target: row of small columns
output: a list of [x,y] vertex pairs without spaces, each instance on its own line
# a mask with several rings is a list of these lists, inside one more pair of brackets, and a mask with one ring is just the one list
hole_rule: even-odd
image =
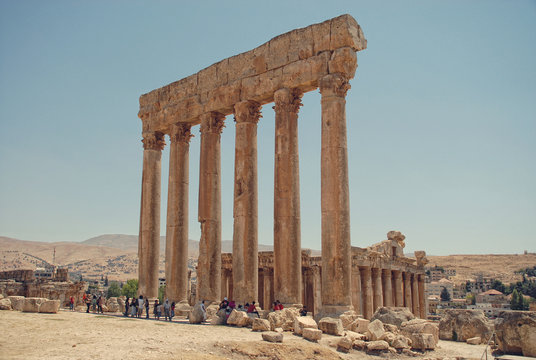
[[366,267],[354,267],[352,275],[352,303],[355,311],[362,314],[365,318],[370,319],[375,311],[380,307],[387,306],[408,307],[411,312],[416,316],[422,318],[426,318],[426,304],[424,284],[424,275],[396,270],[385,269]]
[[[328,312],[349,309],[352,301],[350,288],[351,256],[349,217],[349,201],[345,101],[346,93],[350,86],[346,77],[340,74],[330,74],[319,80],[322,110],[321,199],[322,221],[322,305]],[[274,296],[285,304],[298,304],[302,302],[301,246],[299,190],[299,167],[297,121],[302,93],[295,89],[280,89],[274,93],[275,112],[274,227]],[[234,105],[236,127],[234,200],[233,267],[232,275],[233,297],[238,302],[256,300],[258,295],[258,261],[257,128],[261,105],[254,101],[242,101]],[[220,301],[222,290],[221,267],[221,155],[220,138],[226,116],[215,111],[200,115],[201,149],[200,153],[198,219],[201,225],[197,281],[197,298],[213,302]],[[190,124],[178,123],[171,127],[171,138],[166,239],[166,296],[173,301],[187,301],[187,272],[189,156]],[[158,296],[158,271],[160,223],[161,152],[165,146],[164,133],[145,131],[143,135],[144,148],[140,224],[139,257],[139,293],[153,299]]]

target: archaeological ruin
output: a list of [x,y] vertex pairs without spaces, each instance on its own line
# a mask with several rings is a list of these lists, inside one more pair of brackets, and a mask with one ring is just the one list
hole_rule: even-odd
[[[399,242],[393,238],[367,249],[352,248],[350,238],[349,197],[345,97],[357,67],[357,52],[366,48],[367,42],[359,25],[351,15],[343,15],[324,22],[285,33],[252,50],[223,60],[187,77],[141,96],[139,116],[142,121],[143,165],[139,241],[139,293],[153,299],[158,296],[158,267],[160,232],[161,157],[166,135],[170,138],[170,154],[165,257],[166,295],[172,301],[188,301],[188,233],[189,149],[192,127],[200,125],[200,158],[198,211],[201,233],[197,275],[197,299],[215,303],[228,294],[238,303],[256,300],[264,307],[277,298],[285,305],[306,304],[317,313],[336,314],[353,308],[369,317],[378,305],[408,306],[416,315],[424,316],[424,272],[422,264],[404,257]],[[321,96],[321,257],[313,257],[301,251],[299,166],[297,121],[303,93],[319,88]],[[258,253],[257,124],[261,116],[261,106],[273,102],[275,112],[274,252],[269,254]],[[235,146],[233,254],[221,254],[221,185],[220,142],[226,116],[234,114],[236,136]]]

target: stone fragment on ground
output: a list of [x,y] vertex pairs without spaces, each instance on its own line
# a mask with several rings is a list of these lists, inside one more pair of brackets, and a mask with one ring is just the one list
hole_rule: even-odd
[[246,312],[233,309],[227,320],[227,324],[230,325],[238,326],[239,327],[243,327],[247,326],[249,319],[248,321],[248,316]]
[[337,344],[337,350],[343,352],[347,353],[352,349],[353,343],[352,339],[348,336],[344,336],[340,338]]
[[522,354],[525,356],[536,357],[536,311],[503,311],[499,313],[498,318],[495,323],[495,329],[498,348],[499,350],[508,354]]
[[270,342],[278,343],[282,343],[283,341],[283,335],[284,334],[273,331],[269,331],[267,332],[263,332],[262,335],[263,340]]
[[389,349],[389,345],[386,341],[382,340],[377,340],[375,341],[371,341],[367,343],[366,342],[367,351],[380,351],[387,350]]
[[470,338],[479,337],[486,343],[493,332],[493,323],[489,320],[487,318],[482,310],[460,309],[446,309],[442,316],[439,325],[440,330],[439,335],[440,339],[444,340],[465,341]]
[[375,341],[380,339],[385,332],[383,325],[383,323],[379,320],[374,320],[368,324],[366,335],[368,340],[371,341]]
[[367,344],[365,340],[354,340],[353,343],[353,348],[357,350],[366,350]]
[[473,345],[477,345],[481,343],[481,338],[479,337],[472,337],[474,338],[470,338],[466,340],[467,343]]
[[318,329],[312,328],[303,328],[302,333],[303,338],[308,340],[311,341],[316,342],[322,339],[322,331]]
[[439,332],[438,325],[423,319],[414,319],[401,324],[400,334],[410,339],[411,343],[412,349],[426,350],[435,349],[436,345],[439,340]]
[[365,340],[366,338],[367,337],[363,334],[351,331],[346,331],[345,334],[345,336],[349,336],[348,337],[353,340],[351,341],[360,340]]
[[364,334],[366,333],[370,320],[365,319],[361,318],[357,318],[351,325],[351,326],[350,330],[356,332]]
[[60,300],[46,300],[39,306],[39,310],[37,310],[41,313],[57,313],[59,310],[61,305]]
[[206,320],[206,315],[203,311],[201,307],[201,302],[197,302],[193,308],[193,309],[189,314],[189,322],[193,324],[197,324],[201,323]]
[[271,330],[270,326],[270,322],[266,319],[256,318],[257,319],[253,319],[252,327],[252,331],[260,331],[262,332]]
[[336,318],[325,317],[320,320],[318,324],[318,328],[324,333],[337,336],[341,336],[345,333],[344,332],[341,319]]
[[299,316],[295,318],[294,325],[294,333],[298,335],[302,334],[304,328],[309,328],[318,329],[318,326],[316,322],[312,317],[306,316]]
[[360,317],[355,311],[351,310],[352,311],[347,311],[339,316],[340,320],[341,319],[344,330],[353,330],[352,325],[356,319],[357,320]]
[[9,298],[4,298],[0,299],[0,310],[12,310],[11,302]]
[[376,310],[372,317],[370,321],[379,320],[384,324],[390,324],[395,326],[400,327],[402,323],[416,318],[411,311],[406,307],[381,307]]
[[22,311],[23,309],[25,296],[8,296],[8,300],[9,299],[11,303],[12,309],[18,311]]
[[22,310],[24,312],[39,312],[39,308],[41,304],[47,300],[48,299],[34,297],[30,297],[28,298],[24,298],[24,300]]

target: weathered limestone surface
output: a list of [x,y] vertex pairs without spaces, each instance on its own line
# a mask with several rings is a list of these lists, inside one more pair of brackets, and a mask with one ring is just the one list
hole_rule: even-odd
[[403,307],[404,305],[404,301],[403,297],[404,289],[403,287],[402,272],[397,270],[394,273],[395,295],[395,306],[398,307]]
[[487,341],[493,332],[493,323],[489,321],[482,310],[450,309],[446,309],[440,321],[439,326],[440,331],[439,335],[442,340],[455,340],[463,342],[470,338],[479,337],[485,341]]
[[371,271],[369,267],[364,268],[360,269],[361,278],[361,282],[363,297],[363,307],[362,311],[365,318],[367,319],[371,319],[373,312],[373,299],[371,277]]
[[270,326],[270,322],[267,320],[266,319],[254,318],[252,324],[252,331],[269,331],[271,330]]
[[308,340],[311,341],[316,342],[322,338],[322,331],[318,329],[310,328],[304,328],[302,334],[303,338]]
[[373,284],[373,311],[376,311],[378,308],[383,306],[382,275],[382,269],[377,268],[373,268],[372,270]]
[[372,341],[379,340],[385,332],[383,325],[383,323],[379,320],[374,320],[368,324],[367,330],[366,334],[369,341]]
[[3,298],[1,299],[0,300],[0,310],[12,310],[12,307],[11,302],[9,298]]
[[414,319],[415,317],[409,309],[405,307],[380,307],[373,315],[371,320],[380,320],[384,324],[391,324],[400,327],[402,323]]
[[283,342],[283,334],[278,332],[270,331],[266,332],[263,332],[262,335],[263,340],[270,342],[276,342],[280,343]]
[[532,311],[505,311],[500,313],[495,326],[499,350],[506,353],[521,354],[525,356],[536,357],[536,312]]
[[274,95],[275,108],[275,147],[274,170],[274,286],[275,298],[280,300],[285,305],[301,303],[302,273],[300,213],[299,170],[298,139],[298,113],[301,102],[302,92],[284,88],[276,91]]
[[394,306],[393,301],[392,280],[391,270],[389,269],[385,269],[381,272],[383,272],[382,280],[383,296],[383,306],[390,307],[390,306]]
[[366,48],[366,40],[360,27],[351,15],[343,15],[327,21],[285,33],[252,50],[223,60],[204,69],[193,75],[150,92],[141,96],[139,116],[148,125],[147,130],[167,132],[167,128],[175,122],[199,123],[198,116],[204,113],[217,112],[226,115],[233,113],[233,105],[241,101],[248,100],[257,101],[262,105],[273,101],[273,93],[282,88],[298,88],[304,92],[315,89],[318,85],[318,79],[327,74],[341,72],[341,62],[337,63],[338,52],[346,51],[354,53]]
[[342,336],[344,333],[344,329],[342,325],[342,320],[338,319],[326,317],[321,319],[318,323],[318,328],[323,331],[323,332],[331,335]]
[[142,187],[140,221],[139,246],[138,252],[139,260],[139,286],[138,293],[151,299],[158,297],[158,271],[160,232],[160,205],[161,183],[161,152],[165,145],[164,134],[159,132],[145,132],[143,140],[144,149],[143,162]]
[[259,103],[252,101],[242,101],[234,106],[236,123],[235,150],[234,210],[233,255],[233,297],[236,302],[243,303],[254,301],[258,301],[258,203],[257,184],[257,124],[261,116]]
[[202,116],[201,131],[200,171],[199,182],[198,220],[201,224],[201,237],[199,247],[199,252],[197,276],[197,300],[208,300],[208,302],[216,302],[220,301],[221,283],[221,133],[224,126],[224,115],[217,113],[207,113]]
[[166,297],[171,301],[177,302],[187,300],[188,294],[188,207],[189,175],[189,142],[191,137],[190,124],[174,124],[171,128],[171,134],[169,175],[167,212],[165,268],[166,286]]
[[59,311],[60,307],[60,300],[45,300],[39,307],[39,312],[42,313],[56,313]]
[[308,328],[318,329],[318,326],[316,322],[312,317],[303,316],[299,316],[295,318],[294,327],[294,333],[298,335],[300,335],[303,333],[303,329]]
[[25,312],[39,312],[39,309],[42,303],[43,303],[48,300],[44,298],[29,297],[31,298],[25,298],[23,304],[22,311]]
[[23,309],[25,296],[9,296],[8,299],[10,300],[11,304],[13,310],[22,311]]

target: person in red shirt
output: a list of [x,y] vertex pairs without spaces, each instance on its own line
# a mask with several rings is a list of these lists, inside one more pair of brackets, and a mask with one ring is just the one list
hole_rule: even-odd
[[247,310],[247,313],[251,313],[256,314],[260,319],[260,316],[257,310],[255,305],[255,301],[253,301],[249,306]]

